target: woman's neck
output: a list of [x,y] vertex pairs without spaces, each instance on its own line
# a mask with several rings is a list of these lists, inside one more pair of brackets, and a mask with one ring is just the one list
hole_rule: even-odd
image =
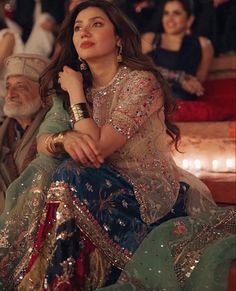
[[181,46],[183,39],[186,34],[185,33],[175,34],[169,34],[163,33],[162,36],[161,43],[161,47],[165,49],[169,49],[175,51],[179,50]]
[[175,41],[182,41],[182,40],[186,34],[187,33],[184,32],[176,34],[171,34],[163,33],[164,37],[169,40],[174,42]]
[[[93,78],[93,82],[92,87],[95,88],[103,87],[107,85],[113,79],[117,72],[119,67],[119,65],[115,59],[114,61],[108,62],[101,62],[97,63],[89,64],[90,70]],[[105,65],[108,64],[110,65]]]

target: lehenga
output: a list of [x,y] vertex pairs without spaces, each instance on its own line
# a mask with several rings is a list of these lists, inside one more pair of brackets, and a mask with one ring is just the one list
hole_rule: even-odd
[[[18,284],[22,275],[25,271],[34,245],[35,236],[38,230],[39,223],[45,203],[45,199],[48,187],[52,179],[53,173],[61,162],[64,157],[52,158],[40,154],[34,159],[22,173],[8,188],[6,192],[6,200],[4,212],[0,216],[0,290],[14,290]],[[42,123],[39,129],[39,135],[42,133],[52,133],[64,130],[69,129],[68,116],[67,112],[63,110],[61,99],[55,96],[53,98],[54,104],[52,108],[46,115],[45,122]]]
[[[179,268],[188,270],[189,265],[181,260],[191,253],[191,235],[204,233],[206,221],[197,214],[208,209],[209,222],[217,220],[218,212],[207,192],[199,196],[199,190],[194,192],[184,180],[184,173],[176,167],[170,155],[165,139],[164,115],[162,104],[162,89],[151,73],[140,71],[131,71],[123,66],[108,86],[99,90],[90,89],[87,94],[89,101],[93,104],[92,113],[94,119],[99,126],[109,123],[117,130],[127,135],[127,142],[125,146],[110,156],[100,168],[84,167],[70,159],[64,161],[56,171],[46,196],[46,200],[32,248],[24,266],[14,278],[14,283],[5,278],[2,281],[5,288],[15,283],[18,290],[93,290],[101,288],[105,290],[157,290],[164,285],[165,275],[160,266],[166,265],[169,276],[174,279],[171,290],[178,290],[184,283],[183,279],[188,272],[183,271],[178,275]],[[235,223],[235,210],[226,210],[224,214],[224,232],[214,240],[204,240],[204,244],[193,244],[196,262],[210,243],[213,247],[224,238],[228,239]],[[149,271],[148,281],[143,282],[141,269],[135,267],[142,264],[143,260],[144,275]],[[187,210],[195,218],[185,218]],[[190,193],[198,198],[187,197],[186,193]],[[186,249],[185,255],[179,252],[182,248]],[[179,263],[173,264],[172,255]],[[151,242],[151,250],[146,245]],[[178,281],[174,272],[175,265]],[[206,190],[201,184],[200,189]],[[147,253],[152,254],[145,258]],[[172,254],[169,250],[171,245]],[[185,264],[186,268],[181,267]]]

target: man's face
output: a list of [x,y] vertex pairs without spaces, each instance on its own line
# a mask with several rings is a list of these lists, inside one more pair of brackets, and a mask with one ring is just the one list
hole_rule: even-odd
[[23,76],[9,76],[6,81],[6,94],[4,98],[4,103],[3,110],[5,115],[12,118],[31,118],[38,112],[42,105],[42,102],[39,93],[39,86],[38,82],[35,82]]

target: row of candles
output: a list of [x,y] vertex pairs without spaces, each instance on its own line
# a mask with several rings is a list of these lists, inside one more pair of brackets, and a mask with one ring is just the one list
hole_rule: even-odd
[[184,169],[192,171],[204,171],[204,170],[216,172],[235,172],[236,168],[236,162],[235,158],[232,158],[228,159],[214,159],[210,161],[209,160],[201,159],[185,159],[181,160],[177,159],[177,164]]

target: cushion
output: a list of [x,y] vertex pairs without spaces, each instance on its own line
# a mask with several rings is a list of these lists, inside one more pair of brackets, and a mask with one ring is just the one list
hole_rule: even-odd
[[204,96],[199,97],[198,101],[191,101],[177,100],[178,109],[173,115],[173,121],[177,122],[178,121],[217,121],[236,120],[236,79],[230,78],[231,79],[209,80],[204,84],[205,88],[205,92]]

